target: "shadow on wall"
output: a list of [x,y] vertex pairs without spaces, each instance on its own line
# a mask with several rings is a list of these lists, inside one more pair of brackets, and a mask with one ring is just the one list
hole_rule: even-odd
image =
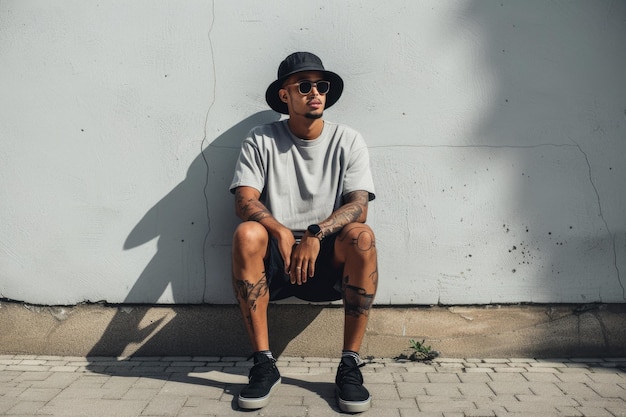
[[[230,247],[232,235],[238,221],[234,214],[233,196],[228,190],[242,139],[254,126],[278,120],[279,115],[271,111],[263,111],[246,118],[216,138],[192,163],[185,179],[148,211],[130,233],[124,244],[125,251],[137,247],[157,238],[157,251],[137,280],[98,341],[87,356],[157,356],[167,354],[190,356],[200,355],[246,355],[250,349],[241,316],[232,293],[230,263]],[[321,312],[321,307],[302,308],[302,317],[289,329],[282,329],[279,338],[272,339],[274,352],[279,355],[290,341],[304,329]],[[222,308],[218,316],[209,317],[206,313],[207,309],[196,309],[190,304],[208,303],[233,303],[232,309],[226,314]],[[166,304],[176,304],[179,315]],[[276,317],[270,310],[270,328]],[[224,293],[233,298],[224,300]]]

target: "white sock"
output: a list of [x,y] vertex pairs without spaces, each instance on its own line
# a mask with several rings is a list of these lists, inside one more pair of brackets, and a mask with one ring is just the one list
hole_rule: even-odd
[[274,358],[272,352],[269,350],[262,350],[264,351],[259,351],[259,353],[263,354],[269,358],[270,359],[274,360]]
[[344,350],[343,352],[342,350],[342,358],[345,357],[351,357],[355,360],[356,364],[361,364],[362,362],[359,353],[352,351],[348,350]]

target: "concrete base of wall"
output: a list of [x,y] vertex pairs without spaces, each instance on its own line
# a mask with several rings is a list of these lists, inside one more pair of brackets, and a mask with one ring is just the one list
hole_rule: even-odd
[[[362,356],[395,357],[408,350],[410,339],[422,341],[446,357],[473,358],[534,357],[538,358],[573,357],[626,357],[626,304],[593,304],[589,305],[537,305],[426,307],[378,307],[373,310],[361,352]],[[0,354],[22,354],[80,356],[247,356],[250,350],[238,308],[228,305],[168,306],[125,306],[83,305],[67,307],[43,307],[3,301],[0,305]],[[342,346],[343,312],[341,306],[280,304],[270,306],[270,336],[274,355],[326,357],[338,357]]]

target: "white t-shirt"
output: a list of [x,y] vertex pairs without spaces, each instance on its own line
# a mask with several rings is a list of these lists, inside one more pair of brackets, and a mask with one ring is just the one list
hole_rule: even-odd
[[304,140],[292,135],[286,120],[255,127],[243,141],[230,189],[232,193],[238,186],[248,186],[257,189],[261,194],[261,201],[281,224],[293,230],[304,230],[308,225],[318,223],[325,219],[336,209],[342,205],[342,196],[348,193],[360,190],[368,192],[370,201],[375,198],[374,186],[369,163],[369,152],[361,135],[353,129],[344,125],[324,121],[324,126],[321,134],[316,140]]

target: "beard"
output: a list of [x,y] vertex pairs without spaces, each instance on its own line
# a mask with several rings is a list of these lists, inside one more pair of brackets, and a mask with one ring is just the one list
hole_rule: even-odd
[[305,114],[305,118],[314,120],[319,119],[323,117],[323,112],[317,113],[312,113],[310,112]]

